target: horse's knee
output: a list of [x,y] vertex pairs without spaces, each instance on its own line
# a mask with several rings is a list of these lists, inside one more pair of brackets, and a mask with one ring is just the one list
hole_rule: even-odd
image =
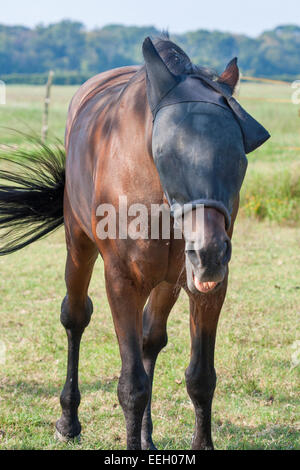
[[168,337],[166,331],[162,332],[144,332],[143,335],[143,352],[144,358],[150,357],[157,356],[162,349],[166,346],[168,341]]
[[68,330],[77,330],[82,332],[88,325],[90,321],[93,310],[93,305],[91,299],[87,296],[85,300],[81,302],[79,301],[71,301],[68,295],[62,301],[61,309],[61,313],[60,320],[63,326]]
[[135,414],[140,414],[142,415],[147,404],[149,398],[150,392],[150,386],[148,377],[144,370],[138,370],[133,368],[131,372],[122,372],[119,380],[118,389],[118,395],[120,403],[125,413],[132,412]]
[[210,370],[205,372],[199,368],[189,366],[185,373],[187,390],[190,397],[194,403],[199,403],[199,404],[208,402],[212,400],[214,392],[216,385],[216,375],[214,367]]

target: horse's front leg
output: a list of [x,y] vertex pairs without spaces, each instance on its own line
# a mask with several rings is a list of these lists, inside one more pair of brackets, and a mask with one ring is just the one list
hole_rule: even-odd
[[179,295],[180,288],[166,282],[162,282],[152,290],[149,300],[144,310],[143,317],[143,361],[145,369],[150,381],[150,397],[144,414],[142,428],[142,448],[148,450],[154,450],[156,449],[152,440],[152,432],[153,428],[151,414],[151,399],[155,365],[157,357],[162,348],[167,345],[167,322],[169,314]]
[[227,286],[227,277],[217,291],[205,294],[199,294],[190,298],[190,321],[191,343],[191,356],[190,363],[186,371],[186,384],[188,393],[194,405],[195,411],[195,429],[192,442],[192,450],[214,449],[211,434],[211,409],[214,392],[216,384],[216,375],[214,367],[214,353],[217,325],[219,316],[225,297]]
[[118,387],[118,398],[123,410],[126,422],[127,436],[127,449],[132,450],[141,449],[141,430],[143,414],[149,398],[150,389],[149,380],[144,368],[142,360],[142,315],[143,307],[150,292],[145,293],[142,288],[135,284],[132,280],[117,269],[105,266],[106,288],[113,317],[116,332],[118,339],[122,364]]

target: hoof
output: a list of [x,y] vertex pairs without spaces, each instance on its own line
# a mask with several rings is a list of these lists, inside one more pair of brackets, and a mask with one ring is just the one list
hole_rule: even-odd
[[72,442],[76,443],[80,442],[81,426],[79,420],[74,420],[71,424],[63,415],[56,423],[56,425],[55,438],[61,442]]
[[152,442],[142,442],[142,450],[158,450],[155,446],[152,440],[150,441]]
[[80,443],[81,439],[81,434],[76,435],[78,436],[71,437],[67,435],[63,435],[56,429],[55,431],[54,438],[58,441],[62,442],[67,443],[67,442]]

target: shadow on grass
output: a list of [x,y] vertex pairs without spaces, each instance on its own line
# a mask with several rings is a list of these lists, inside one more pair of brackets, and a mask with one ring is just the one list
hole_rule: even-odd
[[[272,424],[265,426],[262,425],[257,427],[244,426],[240,426],[227,421],[220,426],[215,428],[213,434],[215,437],[216,448],[230,450],[284,450],[299,449],[299,443],[300,433],[297,428],[287,425]],[[227,443],[222,447],[222,442]]]
[[[0,386],[0,390],[4,393],[13,394],[26,395],[50,397],[57,396],[61,393],[64,383],[58,386],[49,384],[49,385],[32,382],[19,381],[15,383],[6,383],[2,386]],[[115,393],[117,385],[118,378],[106,378],[108,379],[99,380],[89,383],[83,383],[78,385],[82,394],[86,393],[99,391],[108,392],[113,392]]]
[[[289,426],[271,426],[265,429],[242,426],[236,426],[229,423],[222,427],[217,433],[212,433],[215,435],[214,444],[216,450],[300,450],[300,432],[296,429]],[[187,450],[191,449],[191,440],[193,431],[192,428],[190,438],[165,438],[158,440],[153,439],[158,450]]]
[[[300,450],[300,431],[296,426],[270,423],[266,425],[261,425],[256,427],[233,424],[231,421],[225,421],[221,424],[214,423],[213,428],[213,436],[216,449],[233,450]],[[10,400],[17,401],[24,401],[28,397],[33,400],[38,397],[59,397],[63,385],[42,384],[35,382],[18,381],[15,383],[4,383],[0,389],[2,393],[10,396]],[[159,439],[155,439],[155,427],[154,430],[154,441],[159,450],[185,450],[190,449],[193,429],[183,424],[182,427],[178,429],[172,434],[171,432],[164,437]],[[83,395],[89,393],[101,391],[116,394],[118,377],[111,377],[101,380],[97,380],[93,382],[81,384],[80,388]],[[284,397],[279,397],[278,401],[285,401]],[[52,427],[51,419],[48,424]]]
[[[227,421],[218,427],[214,425],[213,435],[213,439],[216,450],[300,450],[300,432],[296,427],[281,425],[270,425],[266,427],[262,426],[256,427],[239,426]],[[155,444],[159,450],[187,450],[191,449],[191,444],[193,429],[191,428],[187,436],[187,430],[182,430],[182,437],[180,437],[180,430],[176,430],[178,438],[169,436],[161,439],[154,439]]]

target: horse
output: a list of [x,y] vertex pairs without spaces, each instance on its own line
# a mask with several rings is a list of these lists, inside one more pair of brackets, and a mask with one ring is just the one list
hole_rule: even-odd
[[[214,351],[218,320],[226,294],[233,228],[239,205],[239,194],[247,166],[246,154],[263,143],[269,136],[266,130],[242,109],[232,95],[239,79],[237,60],[233,59],[221,75],[193,64],[187,54],[166,36],[152,39],[146,38],[143,44],[144,64],[113,69],[92,77],[79,88],[69,106],[65,135],[65,155],[42,143],[40,151],[27,150],[27,159],[4,158],[5,164],[15,164],[14,168],[1,170],[0,202],[1,256],[25,247],[63,224],[65,229],[67,253],[65,276],[67,294],[62,302],[60,320],[66,331],[68,343],[67,376],[60,398],[62,413],[56,424],[56,436],[62,440],[76,439],[81,433],[78,411],[80,396],[78,385],[78,363],[81,338],[91,319],[93,307],[88,291],[95,261],[100,253],[104,264],[106,290],[119,346],[122,365],[118,385],[118,397],[125,417],[127,434],[127,449],[156,449],[152,439],[151,398],[155,365],[159,352],[167,345],[167,320],[181,290],[185,290],[189,298],[191,347],[190,362],[185,374],[187,391],[194,406],[195,424],[191,449],[213,449],[211,430],[211,408],[216,382]],[[170,215],[170,234],[162,237],[162,209],[156,217],[160,224],[157,237],[140,237],[121,236],[128,228],[138,211],[131,212],[125,208],[125,219],[121,219],[120,195],[126,198],[127,207],[151,209],[152,205],[165,208]],[[118,236],[99,236],[99,223],[107,217],[109,207],[115,208],[115,216],[106,220],[108,225],[114,220]],[[180,223],[185,217],[196,230],[185,229],[185,222],[181,227],[182,237],[176,236]],[[150,215],[146,221],[146,228],[151,226]]]

